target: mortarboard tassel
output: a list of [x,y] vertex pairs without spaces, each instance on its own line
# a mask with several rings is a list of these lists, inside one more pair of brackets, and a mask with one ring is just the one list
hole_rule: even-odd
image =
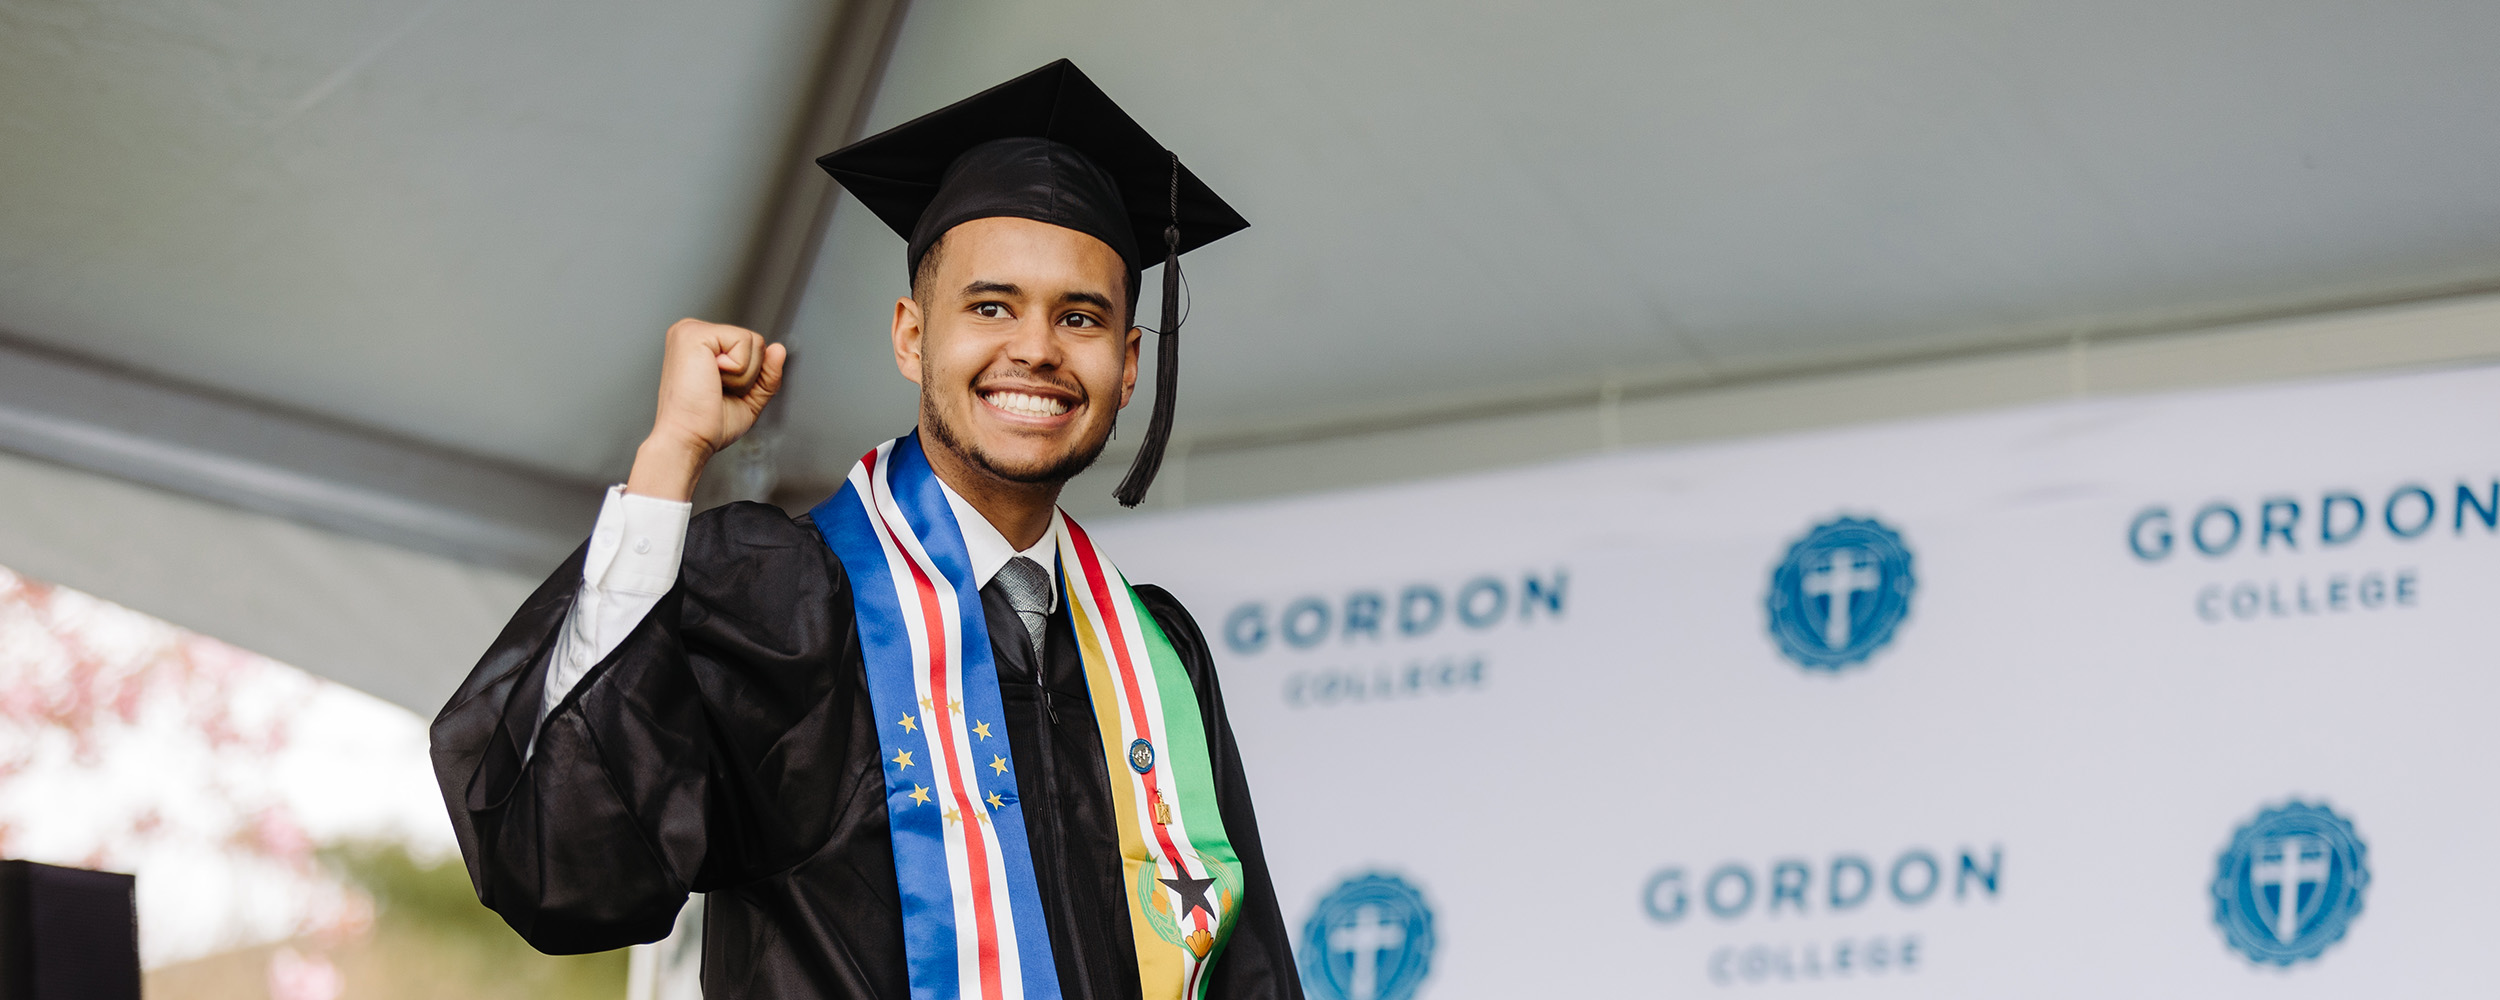
[[1161,322],[1157,337],[1156,396],[1147,433],[1127,475],[1115,491],[1115,497],[1123,507],[1134,507],[1141,503],[1157,475],[1172,428],[1177,382],[1177,357],[1180,271],[1178,260],[1179,231],[1178,218],[1180,170],[1176,152],[1171,155],[1170,222],[1164,233],[1167,251],[1162,278]]

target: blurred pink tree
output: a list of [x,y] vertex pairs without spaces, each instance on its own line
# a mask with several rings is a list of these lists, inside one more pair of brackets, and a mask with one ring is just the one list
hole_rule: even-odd
[[[247,872],[256,884],[285,883],[292,898],[253,919],[228,919],[225,931],[150,950],[152,962],[273,937],[354,934],[370,920],[370,902],[321,868],[313,839],[266,777],[290,741],[290,721],[317,695],[319,683],[270,660],[101,600],[0,569],[0,855],[142,874],[142,935],[149,924],[149,866],[178,857],[183,865],[220,864]],[[178,939],[202,936],[171,927]]]

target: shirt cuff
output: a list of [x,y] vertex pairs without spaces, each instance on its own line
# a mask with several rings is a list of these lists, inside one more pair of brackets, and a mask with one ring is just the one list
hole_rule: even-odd
[[593,536],[584,582],[600,591],[652,595],[665,594],[674,584],[680,571],[684,541],[692,504],[626,493],[621,485],[609,487]]

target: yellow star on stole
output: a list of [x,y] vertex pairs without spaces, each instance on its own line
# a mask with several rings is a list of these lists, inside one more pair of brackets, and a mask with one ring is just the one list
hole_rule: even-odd
[[931,699],[927,697],[923,697],[918,701],[924,711],[930,711],[933,707]]
[[915,804],[926,804],[929,802],[928,791],[925,787],[915,784],[915,788],[910,797]]
[[960,814],[950,807],[944,807],[943,810],[944,819],[949,823],[956,823],[961,821]]
[[986,722],[978,722],[971,730],[981,739],[987,739],[991,735],[988,726]]
[[992,809],[1004,808],[1000,793],[993,791],[987,795],[987,800]]
[[1005,774],[1008,770],[1008,763],[1004,760],[1003,756],[994,755],[993,760],[989,766],[992,766],[997,774]]
[[898,764],[898,768],[908,768],[914,763],[911,752],[907,750],[898,749],[896,755],[892,763]]
[[948,704],[948,710],[950,714],[960,714],[962,703],[958,700],[950,700]]
[[913,717],[909,715],[905,715],[898,720],[898,724],[907,732],[916,732],[916,723]]

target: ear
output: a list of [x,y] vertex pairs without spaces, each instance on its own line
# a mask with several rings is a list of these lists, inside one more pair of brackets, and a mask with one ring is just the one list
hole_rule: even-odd
[[[919,304],[913,298],[906,296],[898,299],[895,305],[891,334],[894,356],[899,372],[915,384],[921,383],[923,367],[923,342],[925,335],[924,318]],[[1132,370],[1134,366],[1134,351],[1132,347]]]
[[1119,407],[1123,409],[1128,405],[1134,390],[1140,368],[1143,328],[1133,326],[1127,332]]

